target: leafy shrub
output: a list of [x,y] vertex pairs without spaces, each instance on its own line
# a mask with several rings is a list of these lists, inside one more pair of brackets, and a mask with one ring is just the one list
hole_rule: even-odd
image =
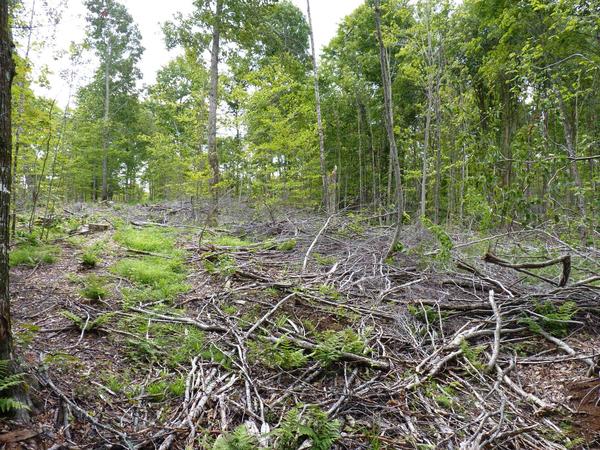
[[450,257],[450,252],[453,248],[453,244],[451,239],[444,229],[439,225],[435,224],[428,218],[423,216],[421,220],[425,228],[436,237],[440,246],[439,252],[437,253],[436,258],[446,262]]

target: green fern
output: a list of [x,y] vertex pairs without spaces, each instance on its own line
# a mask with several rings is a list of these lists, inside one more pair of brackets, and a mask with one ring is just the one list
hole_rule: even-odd
[[308,356],[304,354],[303,350],[296,347],[288,338],[282,336],[276,343],[272,344],[268,342],[260,342],[252,348],[253,352],[257,359],[266,366],[274,369],[279,368],[286,370],[290,370],[305,366],[308,360]]
[[240,425],[233,432],[219,436],[213,446],[213,450],[254,450],[260,446],[255,436],[250,435],[244,425]]
[[578,311],[576,303],[572,301],[568,301],[557,307],[552,302],[539,303],[535,305],[534,312],[540,316],[521,318],[520,323],[527,325],[532,333],[539,333],[543,330],[557,337],[563,337],[567,335],[569,330],[569,321],[572,320]]
[[276,444],[275,448],[279,450],[295,450],[301,447],[305,441],[311,440],[311,450],[329,450],[340,437],[340,423],[336,420],[330,420],[326,413],[315,407],[309,407],[307,408],[295,408],[288,412],[281,425],[273,434],[276,438]]
[[[11,374],[10,371],[11,361],[7,360],[0,360],[0,392],[4,392],[23,384],[23,373]],[[28,409],[27,405],[18,401],[11,397],[0,397],[0,413],[5,414],[12,411],[22,409]]]
[[90,331],[98,329],[110,321],[114,314],[112,313],[107,313],[101,314],[96,318],[92,320],[88,320],[83,318],[72,312],[64,309],[61,313],[64,317],[68,319],[78,328],[83,331]]
[[324,366],[328,366],[340,360],[343,353],[365,354],[368,349],[365,337],[358,334],[349,328],[339,331],[327,330],[320,334],[321,341],[316,349],[313,353],[314,358],[322,362]]

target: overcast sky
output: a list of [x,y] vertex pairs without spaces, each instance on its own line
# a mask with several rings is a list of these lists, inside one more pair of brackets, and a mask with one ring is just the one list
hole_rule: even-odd
[[[165,50],[160,24],[171,18],[176,12],[189,13],[193,9],[192,0],[120,0],[128,9],[141,31],[145,50],[140,67],[143,74],[143,83],[150,84],[154,82],[157,70],[173,57],[175,53]],[[66,102],[68,89],[65,83],[61,81],[58,73],[66,64],[65,58],[56,58],[56,51],[67,49],[71,41],[79,42],[83,40],[85,28],[85,9],[81,0],[66,0],[67,6],[62,19],[56,30],[56,46],[50,51],[47,46],[42,53],[31,55],[35,65],[39,68],[42,64],[46,64],[54,74],[50,76],[50,89],[37,88],[38,93],[54,98],[63,106]],[[317,49],[321,49],[334,35],[340,20],[351,12],[365,0],[311,0],[311,12]],[[82,66],[80,75],[82,83],[94,68]],[[292,0],[303,11],[306,15],[306,0]],[[42,13],[39,0],[26,0],[25,3],[29,9],[33,1],[36,1],[38,11]],[[62,0],[48,0],[49,5],[57,5]],[[39,29],[49,33],[48,26]]]

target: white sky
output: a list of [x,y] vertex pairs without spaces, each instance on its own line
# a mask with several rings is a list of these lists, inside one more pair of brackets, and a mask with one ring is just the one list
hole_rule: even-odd
[[[189,13],[193,7],[193,0],[120,0],[127,8],[140,29],[145,50],[140,66],[143,76],[143,83],[150,84],[154,82],[157,70],[172,58],[176,54],[165,49],[160,24],[171,19],[176,12]],[[51,71],[49,88],[36,87],[37,93],[56,99],[64,107],[68,96],[68,87],[57,74],[66,64],[65,59],[56,56],[59,51],[67,49],[71,41],[79,42],[83,40],[85,28],[85,8],[81,0],[66,0],[67,6],[61,22],[56,30],[56,45],[52,48],[46,46],[42,52],[32,53],[31,56],[37,69],[43,65],[47,65]],[[311,0],[311,12],[317,49],[321,49],[333,37],[342,18],[349,14],[365,0]],[[81,67],[79,83],[84,83],[86,78],[93,70],[92,63]],[[306,0],[292,0],[302,11],[306,14]],[[36,0],[36,13],[43,13],[40,0]],[[48,26],[39,28],[40,33],[49,32]],[[57,5],[60,0],[47,0],[50,5]],[[25,0],[26,7],[30,8],[33,0]],[[37,35],[38,40],[44,40],[43,36]]]

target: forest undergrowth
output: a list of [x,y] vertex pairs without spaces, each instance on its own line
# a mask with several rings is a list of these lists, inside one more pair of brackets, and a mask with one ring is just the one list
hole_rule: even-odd
[[21,230],[11,254],[11,283],[15,338],[30,395],[32,422],[25,428],[3,421],[3,442],[18,448],[135,448],[270,449],[596,448],[600,443],[600,382],[598,376],[600,250],[580,244],[578,235],[561,228],[512,228],[484,234],[439,227],[429,222],[405,225],[396,254],[383,260],[394,228],[367,214],[343,212],[329,218],[305,211],[288,210],[267,216],[245,205],[225,206],[218,227],[193,221],[187,203],[146,206],[72,204],[50,227],[47,240]]

